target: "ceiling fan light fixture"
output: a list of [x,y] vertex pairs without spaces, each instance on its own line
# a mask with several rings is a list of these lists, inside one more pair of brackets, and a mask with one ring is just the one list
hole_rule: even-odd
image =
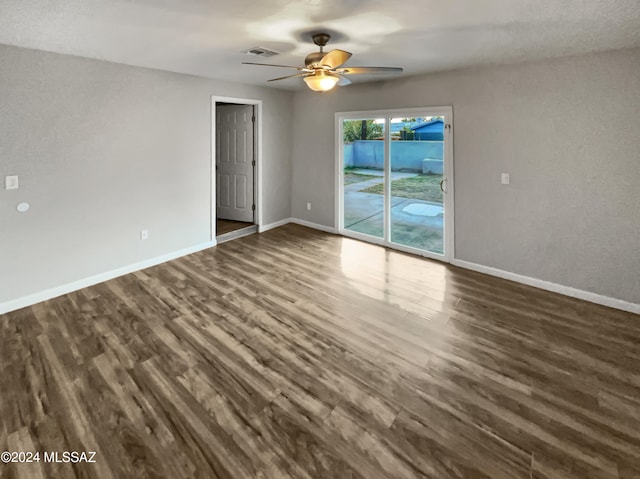
[[[330,34],[320,33],[312,36],[314,43],[320,47],[320,51],[309,54],[305,59],[305,67],[261,63],[241,62],[244,64],[295,69],[298,73],[268,80],[270,82],[294,78],[302,77],[309,89],[319,92],[327,92],[338,86],[346,86],[352,83],[346,75],[388,73],[401,73],[404,69],[396,67],[342,67],[352,57],[352,53],[339,49],[334,49],[326,53],[322,50],[330,38]],[[258,54],[259,46],[254,49],[250,49],[250,53]]]
[[307,85],[311,90],[321,92],[325,92],[329,91],[335,87],[338,82],[340,78],[336,75],[331,74],[326,72],[322,70],[317,70],[314,74],[303,77],[303,79]]

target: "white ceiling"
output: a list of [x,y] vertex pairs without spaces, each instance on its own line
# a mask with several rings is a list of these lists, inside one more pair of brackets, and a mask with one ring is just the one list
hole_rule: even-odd
[[[299,78],[266,84],[267,79],[286,75],[290,70],[241,65],[242,60],[303,66],[303,56],[317,49],[310,41],[310,31],[327,31],[335,34],[329,46],[354,52],[349,66],[399,66],[405,68],[405,75],[439,71],[490,63],[507,63],[600,50],[640,46],[640,0],[408,0],[404,2],[383,0],[0,0],[0,43],[75,55],[214,78],[285,88],[298,88],[302,83]],[[278,51],[280,55],[265,59],[241,54],[242,49],[261,46]],[[356,81],[376,79],[360,77]]]

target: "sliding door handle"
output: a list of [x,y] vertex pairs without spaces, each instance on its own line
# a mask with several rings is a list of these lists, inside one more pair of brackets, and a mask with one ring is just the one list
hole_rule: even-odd
[[440,181],[440,188],[443,193],[447,193],[447,192],[444,186],[446,184],[447,180],[448,179],[444,178]]

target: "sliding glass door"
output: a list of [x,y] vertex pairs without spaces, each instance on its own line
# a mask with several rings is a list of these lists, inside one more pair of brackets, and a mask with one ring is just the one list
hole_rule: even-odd
[[444,107],[386,111],[337,113],[338,153],[338,229],[341,234],[446,261],[452,259],[453,239],[453,207],[452,108]]
[[[384,150],[385,120],[381,118],[366,118],[353,120],[345,119],[343,123],[343,151],[344,165],[342,178],[343,188],[344,219],[343,224],[345,230],[363,234],[382,239],[384,235],[384,198],[383,193],[385,185],[384,168]],[[354,164],[353,158],[358,158],[358,165]]]

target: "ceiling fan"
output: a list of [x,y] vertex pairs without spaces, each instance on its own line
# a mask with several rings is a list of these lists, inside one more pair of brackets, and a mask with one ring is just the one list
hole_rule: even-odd
[[349,52],[337,48],[326,53],[322,50],[330,40],[330,35],[326,33],[317,33],[312,36],[313,42],[320,47],[320,51],[309,54],[305,59],[305,67],[296,67],[292,66],[245,62],[243,64],[297,69],[300,73],[272,79],[267,81],[277,81],[301,76],[309,88],[314,91],[325,92],[333,89],[336,85],[343,86],[352,84],[346,75],[388,73],[401,73],[404,69],[393,67],[345,67],[341,66],[353,55]]

